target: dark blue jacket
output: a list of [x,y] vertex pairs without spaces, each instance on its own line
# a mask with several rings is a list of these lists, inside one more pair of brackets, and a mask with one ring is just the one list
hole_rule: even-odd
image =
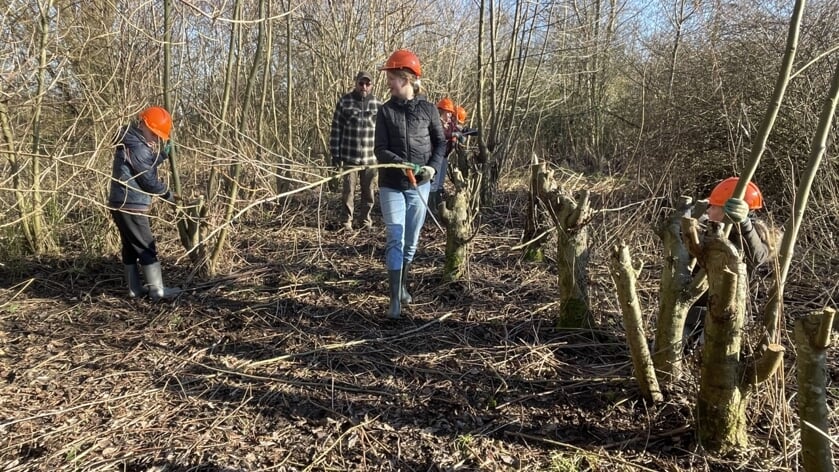
[[[439,168],[445,156],[446,143],[440,118],[435,105],[423,99],[416,98],[406,101],[391,97],[380,109],[377,116],[374,152],[379,163],[412,163]],[[411,185],[402,169],[392,168],[382,168],[379,173],[379,186],[399,190],[411,189]],[[422,173],[418,178],[418,184],[423,184]]]
[[167,200],[172,197],[167,185],[159,179],[157,169],[168,157],[165,152],[155,153],[143,137],[141,131],[134,125],[120,128],[116,140],[116,147],[112,169],[112,176],[108,200],[108,208],[137,212],[145,212],[149,210],[152,200],[152,196],[160,196]]

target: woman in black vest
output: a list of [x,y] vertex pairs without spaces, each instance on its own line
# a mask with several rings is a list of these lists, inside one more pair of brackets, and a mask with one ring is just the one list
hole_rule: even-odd
[[412,303],[412,298],[407,289],[409,271],[417,248],[420,232],[425,220],[431,183],[444,157],[446,144],[441,123],[435,105],[419,97],[421,69],[420,62],[414,53],[404,48],[394,52],[379,70],[386,71],[391,97],[381,108],[377,116],[374,151],[379,164],[403,164],[401,168],[393,167],[380,169],[379,177],[380,202],[387,233],[385,257],[390,287],[390,304],[388,314],[390,318],[397,319],[401,317],[401,303]]

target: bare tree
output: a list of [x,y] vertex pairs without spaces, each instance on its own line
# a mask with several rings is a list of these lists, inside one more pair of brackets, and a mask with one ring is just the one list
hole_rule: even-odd
[[[260,0],[259,4],[257,44],[243,94],[243,101],[240,113],[238,131],[242,136],[247,135],[247,126],[251,104],[254,99],[252,95],[258,71],[264,60],[262,53],[265,39],[265,29],[266,7],[266,0]],[[233,165],[227,197],[223,226],[219,232],[212,252],[208,261],[208,274],[214,274],[225,245],[228,233],[235,211],[235,206],[241,184],[239,180],[242,173],[242,164],[238,158]]]

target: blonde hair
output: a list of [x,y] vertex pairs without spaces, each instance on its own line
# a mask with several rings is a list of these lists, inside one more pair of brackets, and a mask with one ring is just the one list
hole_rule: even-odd
[[403,68],[392,71],[395,75],[399,77],[407,80],[411,85],[414,91],[414,95],[417,96],[423,92],[421,81],[412,71],[406,68]]

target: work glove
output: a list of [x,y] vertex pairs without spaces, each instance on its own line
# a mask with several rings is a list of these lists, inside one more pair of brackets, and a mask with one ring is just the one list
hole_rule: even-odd
[[164,144],[163,148],[163,152],[168,156],[170,156],[173,149],[173,144],[170,139]]
[[436,174],[436,169],[430,166],[422,166],[420,172],[416,175],[423,175],[423,180],[427,179],[428,181],[433,180],[433,179]]
[[748,218],[749,209],[748,205],[744,200],[737,198],[730,198],[724,203],[723,210],[726,216],[734,223],[740,223],[744,221]]
[[409,170],[413,171],[414,176],[416,176],[422,171],[422,167],[418,164],[408,162],[403,164],[409,167],[409,168],[404,169],[403,171],[407,176],[407,171]]
[[465,142],[465,138],[462,132],[458,131],[456,131],[452,133],[451,140],[453,142],[463,143]]

